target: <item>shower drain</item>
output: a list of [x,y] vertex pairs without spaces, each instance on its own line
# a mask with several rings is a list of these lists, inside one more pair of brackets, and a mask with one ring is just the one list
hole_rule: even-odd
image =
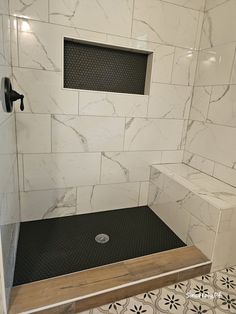
[[96,234],[95,241],[98,243],[103,244],[108,242],[109,240],[109,236],[106,234],[98,234],[97,236]]

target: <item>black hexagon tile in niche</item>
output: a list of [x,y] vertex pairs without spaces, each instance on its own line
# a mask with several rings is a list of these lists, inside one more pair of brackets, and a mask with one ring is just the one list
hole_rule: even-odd
[[144,94],[147,63],[148,54],[138,53],[129,51],[85,44],[78,42],[66,39],[64,43],[64,87],[68,88],[107,91],[123,93]]

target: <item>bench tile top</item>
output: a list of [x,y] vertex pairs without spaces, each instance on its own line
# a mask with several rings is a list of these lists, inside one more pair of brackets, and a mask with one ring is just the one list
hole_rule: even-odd
[[176,164],[156,164],[152,165],[152,169],[157,170],[157,174],[153,174],[156,176],[159,172],[163,173],[185,187],[217,208],[222,210],[225,209],[236,208],[236,189],[230,185],[212,177],[202,172],[182,163],[178,163]]

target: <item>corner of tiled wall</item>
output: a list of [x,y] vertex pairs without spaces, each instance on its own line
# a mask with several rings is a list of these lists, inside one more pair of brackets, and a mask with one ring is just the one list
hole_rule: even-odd
[[235,15],[236,5],[235,1],[229,0],[206,0],[206,10],[204,14],[203,24],[200,43],[200,49],[195,80],[193,98],[190,112],[187,138],[184,155],[184,162],[235,187],[236,185],[236,170],[235,166],[236,156],[236,152],[234,144],[236,133],[236,121],[234,113],[236,109],[236,68],[235,53],[236,49],[235,22]]

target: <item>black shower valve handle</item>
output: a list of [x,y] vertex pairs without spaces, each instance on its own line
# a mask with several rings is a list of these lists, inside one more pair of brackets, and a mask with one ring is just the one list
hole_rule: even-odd
[[13,90],[11,90],[10,93],[10,100],[13,102],[19,99],[21,100],[20,103],[20,110],[23,111],[24,109],[24,105],[23,98],[24,100],[24,95],[20,94],[17,92]]
[[24,95],[20,95],[23,97],[21,97],[20,108],[21,111],[24,111],[24,102],[23,101]]
[[12,89],[12,85],[9,77],[3,77],[1,81],[1,96],[2,96],[4,101],[1,103],[3,103],[3,107],[6,112],[12,112],[13,110],[13,105],[15,101],[20,100],[20,110],[23,111],[24,109],[24,105],[23,98],[24,100],[24,95],[21,94]]

